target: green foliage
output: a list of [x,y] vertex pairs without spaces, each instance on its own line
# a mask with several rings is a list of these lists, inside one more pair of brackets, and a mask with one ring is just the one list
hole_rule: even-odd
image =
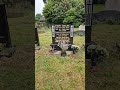
[[75,10],[75,8],[72,8],[66,12],[66,17],[65,17],[63,22],[66,23],[72,24],[73,23],[75,19],[77,14]]
[[73,0],[75,1],[69,0],[58,0],[60,1],[56,0],[48,0],[47,4],[45,6],[43,11],[43,15],[45,16],[47,22],[53,24],[72,24],[76,27],[77,27],[82,23],[84,22],[84,16],[83,18],[84,12],[84,2],[81,0]]
[[41,16],[43,15],[39,14],[36,14],[35,19],[36,23],[37,22],[39,21]]

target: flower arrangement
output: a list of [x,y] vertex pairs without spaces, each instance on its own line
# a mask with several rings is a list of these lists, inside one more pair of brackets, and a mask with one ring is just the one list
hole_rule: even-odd
[[92,44],[88,46],[87,49],[87,53],[91,55],[91,57],[94,53],[98,58],[101,57],[105,57],[109,56],[109,54],[107,50],[99,45],[96,45]]

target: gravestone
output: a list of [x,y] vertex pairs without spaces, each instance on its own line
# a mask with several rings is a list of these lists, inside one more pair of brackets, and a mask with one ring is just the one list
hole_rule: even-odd
[[39,46],[39,42],[38,31],[36,27],[35,30],[35,43],[38,47]]
[[91,44],[91,38],[92,26],[92,22],[93,8],[93,0],[85,0],[85,59],[90,59],[91,57],[89,55],[87,51],[87,46],[88,48],[89,44]]
[[6,48],[10,48],[12,45],[11,44],[11,40],[10,36],[9,27],[8,25],[6,13],[5,4],[1,4],[3,5],[0,5],[0,43],[6,44],[5,45]]
[[79,29],[80,30],[74,31],[74,35],[81,35],[81,36],[85,35],[85,25],[81,25],[80,24]]
[[9,57],[10,57],[14,54],[15,50],[15,49],[16,48],[12,47],[10,35],[9,28],[8,24],[6,11],[5,4],[1,4],[0,7],[0,44],[4,46],[2,47],[0,47],[1,48],[0,53],[0,57],[4,56]]
[[71,51],[71,47],[73,44],[73,32],[74,26],[70,25],[53,25],[52,28],[52,45],[51,43],[52,50],[56,50],[64,52],[69,51]]
[[79,27],[79,31],[80,35],[85,35],[85,25],[80,25]]
[[120,0],[107,0],[105,3],[105,9],[108,10],[113,10],[120,11]]
[[92,20],[93,6],[93,0],[85,0],[85,42],[86,44],[91,42],[91,38],[92,24]]

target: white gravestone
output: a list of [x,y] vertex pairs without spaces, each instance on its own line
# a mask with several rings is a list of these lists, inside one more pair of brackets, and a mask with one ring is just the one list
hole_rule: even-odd
[[85,25],[80,25],[79,28],[78,32],[80,36],[81,35],[85,35]]
[[85,25],[80,25],[79,28],[80,31],[85,31]]

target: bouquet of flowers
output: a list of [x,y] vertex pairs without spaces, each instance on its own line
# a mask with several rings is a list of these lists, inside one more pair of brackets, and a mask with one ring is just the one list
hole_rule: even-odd
[[94,53],[98,56],[96,57],[105,57],[109,56],[109,54],[107,50],[99,45],[96,45],[92,44],[88,46],[87,49],[87,53],[91,55],[91,57]]

